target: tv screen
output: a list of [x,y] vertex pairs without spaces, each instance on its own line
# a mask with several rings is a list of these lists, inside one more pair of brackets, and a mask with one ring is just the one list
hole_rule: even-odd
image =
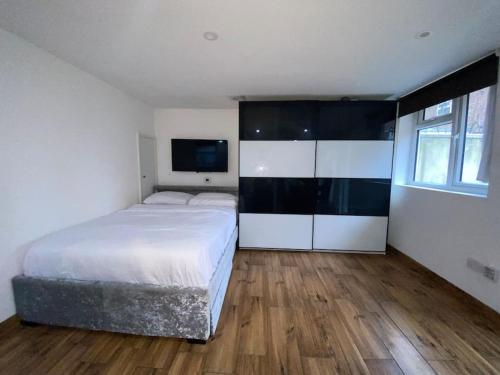
[[206,140],[184,139],[171,139],[172,159],[172,171],[215,172],[227,172],[228,168],[228,147],[227,140]]

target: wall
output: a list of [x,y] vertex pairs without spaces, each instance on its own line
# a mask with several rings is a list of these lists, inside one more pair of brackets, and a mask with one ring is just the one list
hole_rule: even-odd
[[28,243],[48,233],[125,207],[137,201],[139,194],[139,185],[137,147],[137,132],[153,135],[153,110],[140,102],[17,37],[0,29],[0,161],[0,206],[2,211],[0,219],[0,322],[15,313],[10,279],[21,272],[22,257]]
[[394,183],[392,190],[389,231],[389,243],[468,293],[500,312],[500,283],[494,283],[466,267],[467,257],[473,257],[485,264],[493,265],[500,270],[500,249],[499,244],[500,216],[500,89],[497,93],[496,121],[488,197],[484,198],[466,195],[404,186],[409,150],[411,115],[401,118],[397,127]]
[[[172,185],[204,185],[204,177],[211,177],[211,185],[218,186],[238,186],[238,109],[156,109],[155,114],[155,129],[157,141],[158,161],[158,178],[159,184]],[[228,139],[228,173],[173,172],[171,168],[171,138],[219,139]]]

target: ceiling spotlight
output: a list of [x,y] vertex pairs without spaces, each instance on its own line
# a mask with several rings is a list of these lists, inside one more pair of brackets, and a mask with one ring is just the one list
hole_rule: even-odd
[[204,40],[205,39],[209,41],[214,41],[218,39],[218,34],[214,32],[210,31],[206,31],[208,32],[203,33]]
[[432,34],[431,33],[430,31],[422,31],[418,33],[415,36],[416,39],[423,39],[428,37]]

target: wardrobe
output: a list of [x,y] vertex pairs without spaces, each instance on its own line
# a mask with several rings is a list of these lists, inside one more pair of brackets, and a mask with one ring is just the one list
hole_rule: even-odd
[[390,196],[394,135],[397,105],[395,101],[255,101],[239,103],[239,248],[281,249],[354,252],[385,252]]

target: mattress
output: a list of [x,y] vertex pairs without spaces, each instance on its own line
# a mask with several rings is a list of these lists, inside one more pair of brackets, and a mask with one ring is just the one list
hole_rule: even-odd
[[236,213],[234,208],[213,206],[157,205],[135,205],[130,208],[53,233],[33,243],[26,254],[23,266],[25,276],[92,281],[111,281],[169,286],[176,286],[208,288],[236,225]]
[[216,270],[211,280],[207,291],[208,295],[210,315],[210,328],[211,334],[214,334],[217,326],[229,281],[231,274],[233,263],[233,258],[235,251],[238,234],[238,228],[235,229],[220,260]]

